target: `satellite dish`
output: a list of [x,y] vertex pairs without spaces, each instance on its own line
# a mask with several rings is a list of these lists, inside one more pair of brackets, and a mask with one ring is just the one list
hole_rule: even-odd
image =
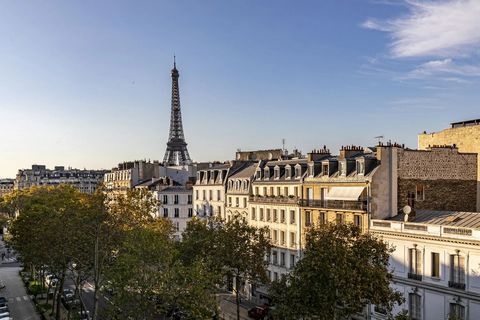
[[406,207],[402,207],[404,208],[402,209],[404,214],[407,215],[411,213],[412,212],[412,208],[408,205],[404,206]]

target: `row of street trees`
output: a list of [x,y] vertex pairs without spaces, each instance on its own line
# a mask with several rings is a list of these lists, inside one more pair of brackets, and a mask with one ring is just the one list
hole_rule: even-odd
[[[240,318],[240,290],[243,282],[270,284],[274,319],[343,319],[362,310],[365,305],[372,303],[390,310],[394,304],[403,302],[401,295],[388,287],[392,276],[388,269],[388,256],[391,249],[383,242],[367,234],[361,234],[359,229],[350,225],[328,225],[312,228],[308,234],[302,258],[287,276],[271,284],[267,276],[267,260],[271,247],[268,228],[261,229],[251,226],[239,216],[227,222],[216,218],[190,220],[181,241],[174,241],[172,223],[167,219],[154,219],[151,214],[159,204],[143,190],[132,190],[125,196],[106,197],[102,190],[94,194],[83,194],[69,186],[37,187],[12,193],[0,200],[0,211],[19,214],[9,226],[13,245],[33,274],[46,266],[60,280],[57,288],[61,288],[66,277],[73,274],[78,289],[86,279],[94,284],[94,304],[93,319],[154,319],[158,317],[173,319],[211,319],[218,314],[217,288],[225,286],[225,279],[233,280],[237,309],[237,319]],[[99,290],[106,285],[113,294],[109,307],[105,314],[99,315],[98,308]],[[54,314],[60,319],[60,294],[56,294]]]

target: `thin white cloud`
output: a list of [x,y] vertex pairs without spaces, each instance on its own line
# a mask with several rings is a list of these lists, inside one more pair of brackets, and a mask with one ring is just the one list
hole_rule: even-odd
[[361,25],[365,28],[388,32],[392,38],[390,51],[393,57],[401,58],[410,57],[463,57],[472,53],[480,48],[480,0],[457,0],[431,1],[405,0],[405,4],[409,9],[409,13],[403,17],[387,20],[368,19]]
[[[458,77],[480,77],[480,66],[476,65],[464,64],[459,64],[455,63],[452,59],[448,58],[446,59],[429,61],[420,65],[412,71],[405,77],[410,78],[421,78],[429,76],[441,76],[444,80],[448,81],[452,81],[459,82]],[[445,75],[453,75],[457,77],[445,77]]]

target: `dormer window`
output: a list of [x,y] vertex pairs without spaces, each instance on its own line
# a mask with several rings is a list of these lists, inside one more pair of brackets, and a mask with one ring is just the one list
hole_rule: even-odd
[[262,171],[258,170],[256,172],[256,179],[261,179],[261,172]]
[[314,175],[314,165],[312,164],[310,165],[309,165],[308,169],[308,173],[309,177],[313,177]]
[[287,165],[285,168],[285,177],[286,179],[290,179],[291,177],[291,169],[290,165]]
[[345,176],[346,174],[346,163],[344,161],[340,161],[342,162],[339,162],[339,168],[340,168],[339,170],[341,175]]
[[264,170],[264,179],[269,179],[270,175],[270,171],[269,167],[265,167]]
[[279,179],[280,177],[280,168],[278,167],[277,166],[274,170],[274,177],[275,179]]
[[301,176],[301,167],[296,167],[295,170],[295,174],[296,178],[300,178]]
[[328,163],[324,163],[323,165],[322,163],[322,175],[329,176],[329,167]]
[[357,174],[362,175],[365,173],[365,163],[362,161],[357,161],[356,164]]

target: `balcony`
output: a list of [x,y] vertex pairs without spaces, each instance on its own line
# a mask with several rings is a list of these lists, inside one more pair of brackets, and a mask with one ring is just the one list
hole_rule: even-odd
[[303,199],[299,201],[301,206],[306,207],[312,207],[330,209],[356,210],[367,211],[367,202],[365,201],[338,200],[313,200]]
[[249,199],[250,202],[265,203],[271,203],[278,204],[276,203],[287,204],[298,204],[299,200],[298,197],[275,196],[250,196]]
[[422,281],[422,275],[414,273],[408,273],[408,278],[411,279],[419,281]]
[[464,283],[460,283],[452,281],[449,281],[448,284],[449,287],[461,290],[465,290],[466,286],[466,284]]

